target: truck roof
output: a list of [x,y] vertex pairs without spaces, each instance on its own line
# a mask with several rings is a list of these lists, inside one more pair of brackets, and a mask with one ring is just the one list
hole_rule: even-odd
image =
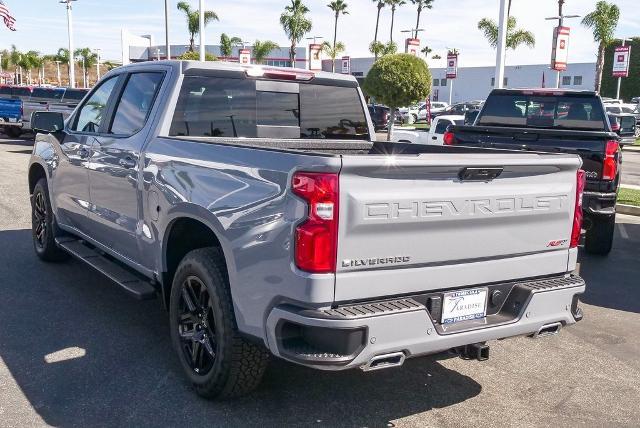
[[[160,61],[149,61],[129,64],[123,67],[137,70],[155,68],[159,66],[170,66],[176,68],[183,74],[193,74],[198,71],[211,72],[220,72],[243,73],[249,76],[256,77],[263,77],[276,80],[286,80],[305,81],[316,79],[350,82],[352,84],[357,84],[356,78],[351,75],[309,70],[289,67],[279,67],[254,64],[246,65],[232,62],[220,61],[206,61],[162,60]],[[118,70],[122,70],[121,66]]]
[[516,88],[514,89],[496,89],[492,90],[491,94],[510,94],[531,95],[529,94],[538,95],[572,95],[576,94],[590,96],[595,96],[599,95],[596,92],[587,90],[567,89],[563,88]]

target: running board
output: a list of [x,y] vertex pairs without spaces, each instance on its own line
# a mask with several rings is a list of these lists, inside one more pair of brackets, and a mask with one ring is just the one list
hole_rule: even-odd
[[147,281],[135,275],[117,262],[110,260],[95,249],[90,247],[80,240],[67,238],[56,238],[56,244],[61,248],[106,276],[117,284],[134,297],[140,300],[148,300],[156,297],[156,289]]

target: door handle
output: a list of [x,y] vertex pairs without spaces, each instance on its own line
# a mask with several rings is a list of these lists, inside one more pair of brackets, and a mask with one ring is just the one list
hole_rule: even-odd
[[136,161],[132,158],[129,156],[122,158],[119,161],[120,166],[125,167],[123,168],[129,169],[134,168],[136,165]]
[[438,137],[434,136],[432,136],[432,140],[437,140]]
[[88,157],[89,157],[90,152],[89,151],[86,147],[81,147],[78,151],[77,153],[80,158],[85,159]]

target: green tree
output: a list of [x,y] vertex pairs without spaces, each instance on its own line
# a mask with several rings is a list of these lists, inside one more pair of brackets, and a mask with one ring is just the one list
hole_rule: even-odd
[[434,0],[410,0],[413,4],[417,6],[417,17],[415,29],[416,29],[415,36],[413,37],[418,38],[418,33],[417,29],[419,29],[420,23],[421,14],[424,9],[432,9],[432,4]]
[[322,45],[322,49],[325,54],[331,58],[332,62],[332,71],[335,72],[335,60],[341,53],[345,51],[345,47],[344,43],[340,42],[335,42],[333,46],[328,42],[325,41]]
[[337,35],[338,19],[341,13],[343,15],[350,14],[347,10],[348,4],[342,0],[334,0],[327,5],[335,14],[334,32],[333,43],[333,50],[335,51],[337,39]]
[[[510,16],[508,19],[507,29],[506,48],[514,50],[522,45],[526,45],[531,48],[535,47],[535,37],[532,32],[517,28],[517,18]],[[477,28],[482,31],[485,37],[493,48],[497,47],[499,32],[498,26],[494,20],[486,18],[482,18],[477,24]]]
[[83,71],[84,75],[84,81],[87,86],[90,86],[89,77],[89,70],[96,66],[98,59],[98,55],[89,48],[87,47],[83,48],[75,49],[74,56],[79,66],[85,66]]
[[69,63],[69,53],[68,49],[64,48],[59,48],[55,56],[55,61],[59,61],[61,64],[66,65],[67,71],[67,76],[71,75],[70,74]]
[[[180,60],[199,61],[200,57],[199,52],[193,51],[188,51],[178,57],[179,61]],[[217,61],[217,58],[213,55],[209,53],[205,53],[205,61]]]
[[[190,46],[189,51],[195,51],[195,37],[200,31],[200,26],[199,21],[200,15],[199,10],[193,10],[188,2],[184,1],[180,1],[177,5],[178,10],[184,12],[187,22],[187,26],[190,37]],[[218,21],[219,19],[217,14],[212,11],[204,11],[204,21],[206,27],[211,21]]]
[[431,74],[425,61],[411,54],[391,54],[378,59],[373,65],[364,81],[363,88],[367,93],[390,108],[387,141],[391,140],[393,129],[393,124],[397,108],[401,106],[410,105],[427,98],[431,91]]
[[373,41],[369,46],[369,51],[377,57],[382,56],[393,54],[397,53],[397,45],[393,42],[384,43],[377,41]]
[[252,53],[253,59],[256,64],[263,64],[265,60],[270,54],[274,49],[279,49],[279,45],[272,41],[268,40],[264,41],[256,40],[253,46]]
[[311,11],[302,2],[302,0],[291,0],[291,4],[285,7],[285,11],[280,15],[280,23],[291,42],[290,51],[290,55],[291,67],[295,67],[296,55],[296,46],[302,39],[312,28],[312,22],[306,15]]
[[226,33],[222,33],[220,37],[220,51],[222,56],[226,58],[231,57],[233,51],[233,47],[238,45],[242,43],[242,39],[238,37],[229,37]]
[[392,13],[391,20],[390,37],[390,41],[393,42],[393,34],[395,15],[396,8],[403,5],[406,4],[406,0],[386,0],[386,2],[391,8]]
[[595,89],[598,93],[601,89],[602,79],[606,47],[614,41],[614,35],[620,16],[620,11],[617,5],[603,1],[597,1],[595,10],[585,16],[581,24],[591,29],[593,33],[594,41],[598,43],[598,50],[596,68]]
[[[374,3],[377,3],[376,8],[377,6],[377,13],[376,24],[375,28],[374,39],[371,45],[369,46],[377,46],[378,39],[378,35],[380,16],[382,8],[386,5],[386,0],[373,0]],[[377,60],[377,55],[373,50],[372,52],[376,57]]]
[[4,49],[0,51],[1,60],[0,61],[0,68],[4,71],[6,72],[9,68],[11,66],[11,62],[9,50]]

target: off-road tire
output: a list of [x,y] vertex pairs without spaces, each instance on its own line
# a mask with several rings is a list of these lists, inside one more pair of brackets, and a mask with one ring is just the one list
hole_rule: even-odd
[[[198,395],[210,399],[220,399],[236,397],[249,393],[259,385],[267,366],[269,355],[265,348],[250,342],[239,334],[236,324],[224,257],[218,248],[204,248],[190,251],[180,263],[174,277],[170,299],[170,317],[171,339],[185,373],[191,382]],[[183,283],[194,276],[206,286],[209,296],[214,320],[215,348],[215,357],[212,368],[205,374],[197,374],[186,359],[183,349],[183,341],[179,333],[180,303]]]
[[615,213],[613,216],[598,218],[593,218],[591,228],[587,230],[585,238],[585,249],[587,253],[597,255],[608,255],[612,248],[615,229]]
[[51,262],[58,262],[67,260],[70,256],[56,245],[55,240],[58,231],[51,206],[46,178],[41,178],[36,184],[31,197],[32,215],[32,238],[35,251],[38,257],[44,261]]

